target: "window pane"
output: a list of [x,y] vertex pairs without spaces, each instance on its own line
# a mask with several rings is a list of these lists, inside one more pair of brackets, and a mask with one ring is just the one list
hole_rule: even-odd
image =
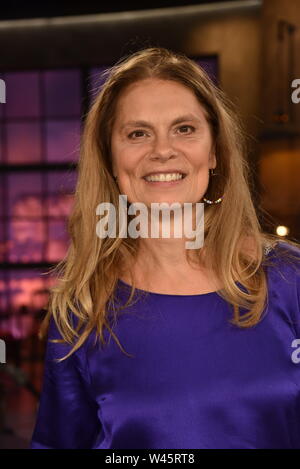
[[54,217],[66,217],[70,214],[73,204],[74,199],[73,195],[75,188],[77,177],[77,171],[73,170],[68,171],[52,171],[48,173],[48,183],[47,206],[47,212],[49,216]]
[[76,162],[78,161],[80,140],[80,120],[73,120],[61,121],[50,121],[46,123],[46,136],[47,156],[47,160],[53,162],[63,161]]
[[6,117],[37,117],[40,115],[39,90],[39,77],[37,72],[15,72],[6,74],[7,99],[6,108]]
[[[4,151],[3,134],[3,124],[1,120],[0,121],[0,164],[3,163],[4,163]],[[0,111],[1,109],[1,103],[0,105]]]
[[5,260],[6,251],[5,234],[5,221],[4,219],[0,217],[0,262],[4,262]]
[[79,70],[61,70],[59,71],[50,71],[44,72],[45,107],[45,115],[49,117],[70,116],[80,116],[81,108],[81,74]]
[[[2,271],[0,271],[0,314],[1,322],[4,317],[4,316],[7,311],[8,307],[8,293],[6,279],[6,272]],[[1,328],[1,323],[0,324],[0,330]]]
[[5,192],[5,175],[1,174],[0,175],[0,217],[5,214],[5,202],[4,198]]
[[41,158],[40,124],[36,123],[27,123],[18,123],[6,124],[7,136],[7,158],[9,163],[28,163],[39,162]]
[[10,216],[15,216],[33,218],[42,216],[42,187],[41,174],[37,173],[30,173],[32,172],[20,174],[14,173],[9,174],[7,178],[8,188],[8,208]]
[[[27,270],[19,269],[4,272],[0,272],[0,298],[6,298],[3,303],[3,307],[4,311],[1,318],[0,328],[2,337],[9,335],[15,338],[24,338],[30,335],[35,331],[36,333],[35,314],[47,306],[49,295],[49,287],[55,283],[48,275],[42,275],[47,271],[41,271],[38,269]],[[5,314],[9,307],[10,315]]]
[[218,59],[217,55],[212,57],[208,57],[204,59],[201,59],[195,60],[206,72],[210,77],[215,84],[219,83],[218,82]]
[[66,225],[66,220],[62,221],[55,221],[49,221],[48,244],[46,258],[47,262],[56,262],[62,259],[66,255],[69,242],[69,236],[67,232]]
[[8,260],[11,262],[41,262],[43,259],[43,249],[45,241],[46,232],[45,231],[45,224],[43,220],[35,221],[23,219],[23,220],[12,218],[9,223],[9,238],[10,242],[8,252]]

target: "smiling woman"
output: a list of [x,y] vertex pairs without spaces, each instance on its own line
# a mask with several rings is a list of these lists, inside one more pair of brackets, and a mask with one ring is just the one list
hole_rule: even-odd
[[[186,56],[156,47],[142,50],[122,60],[107,72],[108,77],[87,115],[82,142],[75,202],[69,222],[71,242],[67,257],[55,268],[60,278],[51,293],[48,312],[41,330],[41,336],[48,330],[48,338],[43,389],[31,448],[99,448],[103,449],[146,448],[300,448],[300,384],[300,368],[291,357],[300,334],[300,278],[299,271],[300,251],[299,244],[262,232],[247,182],[249,173],[242,129],[234,108],[221,90],[214,85],[204,71]],[[155,238],[115,237],[99,238],[96,233],[96,207],[101,203],[110,203],[118,210],[119,194],[126,195],[129,203],[141,203],[148,207],[153,203],[190,203],[194,210],[199,202],[205,202],[204,245],[198,249],[185,249],[186,237]]]

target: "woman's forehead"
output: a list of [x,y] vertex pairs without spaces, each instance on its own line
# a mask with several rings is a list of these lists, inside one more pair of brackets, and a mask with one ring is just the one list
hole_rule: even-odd
[[148,78],[146,79],[138,80],[126,86],[121,92],[118,99],[124,99],[130,96],[137,95],[145,96],[144,93],[146,89],[153,94],[161,95],[162,96],[167,93],[172,93],[175,88],[177,93],[186,94],[190,94],[191,96],[195,96],[192,89],[185,85],[177,81],[157,78]]
[[179,83],[170,81],[162,80],[156,81],[144,80],[131,84],[119,97],[116,108],[116,113],[119,118],[123,118],[127,120],[147,120],[147,115],[155,114],[158,112],[166,114],[171,114],[173,118],[178,118],[184,115],[189,115],[193,114],[199,117],[203,117],[205,110],[191,89]]

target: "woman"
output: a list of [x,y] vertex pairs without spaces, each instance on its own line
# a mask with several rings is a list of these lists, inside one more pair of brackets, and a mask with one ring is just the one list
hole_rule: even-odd
[[[131,448],[300,448],[300,367],[297,350],[300,333],[299,292],[299,246],[293,242],[284,242],[261,231],[248,186],[248,173],[242,132],[234,111],[222,92],[215,87],[203,70],[185,56],[160,48],[148,48],[126,58],[110,69],[106,82],[87,115],[83,136],[74,209],[69,220],[71,243],[67,256],[58,266],[60,280],[52,292],[48,313],[41,331],[43,336],[50,321],[42,395],[30,448]],[[205,203],[204,245],[197,249],[186,249],[186,232],[180,237],[102,237],[96,235],[96,208],[100,202],[111,202],[118,211],[119,194],[127,195],[128,204],[141,203],[149,208],[152,203],[192,203],[194,219],[196,203]]]

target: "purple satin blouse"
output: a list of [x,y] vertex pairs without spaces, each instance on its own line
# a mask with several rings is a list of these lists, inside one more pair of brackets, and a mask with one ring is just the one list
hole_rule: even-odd
[[[63,357],[70,349],[71,345],[50,343],[48,339],[61,338],[53,320],[49,329],[42,391],[35,426],[30,445],[30,449],[120,449],[283,448],[300,448],[300,275],[293,266],[278,256],[286,247],[300,257],[300,250],[280,242],[268,254],[275,265],[265,267],[268,281],[268,300],[263,319],[254,327],[242,329],[232,325],[228,321],[232,316],[232,307],[216,292],[194,295],[172,295],[138,291],[142,294],[134,305],[124,310],[113,330],[130,357],[125,355],[112,337],[105,347],[98,343],[94,346],[94,331],[82,347],[66,360],[57,364],[52,359]],[[116,296],[122,303],[129,297],[130,287],[119,279]],[[105,339],[110,333],[105,329]]]

